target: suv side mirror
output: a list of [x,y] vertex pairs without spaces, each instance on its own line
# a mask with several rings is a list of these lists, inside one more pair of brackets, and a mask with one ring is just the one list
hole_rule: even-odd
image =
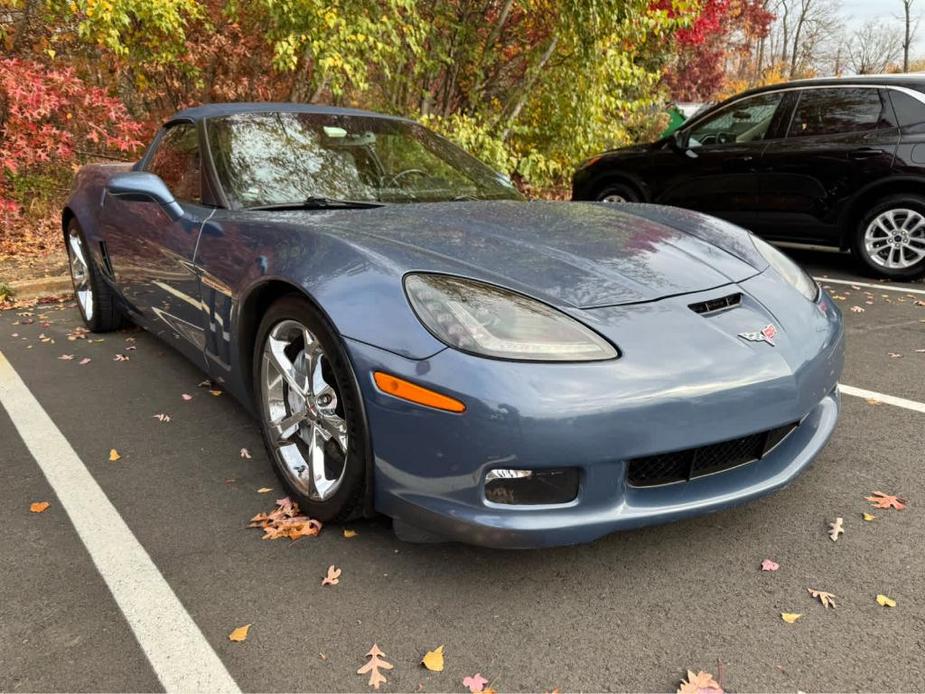
[[125,200],[134,201],[152,201],[160,204],[172,219],[177,219],[183,215],[183,210],[161,178],[149,172],[139,171],[132,171],[115,175],[107,181],[105,188],[107,193]]
[[688,137],[682,130],[675,130],[670,136],[670,143],[672,147],[679,151],[686,151],[688,148]]

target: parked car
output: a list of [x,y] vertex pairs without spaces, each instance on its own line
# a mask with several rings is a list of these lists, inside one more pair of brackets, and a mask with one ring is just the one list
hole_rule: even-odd
[[402,538],[451,538],[484,545],[526,547],[583,542],[622,528],[674,520],[735,505],[785,486],[816,457],[833,431],[839,408],[837,381],[844,361],[841,314],[827,295],[786,256],[743,229],[694,212],[658,207],[523,201],[508,180],[412,121],[365,112],[288,104],[231,104],[196,107],[169,119],[131,172],[100,165],[83,167],[63,214],[63,230],[81,314],[91,331],[114,330],[127,318],[163,337],[245,404],[259,418],[270,460],[293,499],[314,519],[335,521],[382,511]]
[[584,162],[573,177],[573,199],[613,202],[655,202],[702,211],[741,225],[768,239],[829,245],[852,250],[871,271],[888,278],[909,279],[925,275],[925,74],[805,80],[756,89],[735,96],[692,118],[675,133],[654,143],[610,151]]

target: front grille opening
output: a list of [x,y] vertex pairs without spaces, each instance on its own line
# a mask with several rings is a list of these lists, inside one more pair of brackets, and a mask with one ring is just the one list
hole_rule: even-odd
[[686,481],[699,477],[727,470],[759,460],[785,439],[797,427],[798,423],[792,423],[766,431],[701,447],[643,457],[630,460],[627,469],[627,480],[630,485],[640,487],[654,486]]
[[577,497],[579,488],[579,473],[577,468],[562,468],[538,470],[490,470],[486,476],[485,497],[490,502],[509,505],[537,505],[569,503]]
[[690,309],[699,314],[706,314],[720,311],[738,306],[741,302],[742,297],[741,293],[734,293],[726,296],[695,303],[689,305]]

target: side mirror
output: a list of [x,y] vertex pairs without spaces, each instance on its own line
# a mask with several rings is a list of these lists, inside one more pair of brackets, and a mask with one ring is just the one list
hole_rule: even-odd
[[154,174],[142,171],[134,171],[115,175],[107,181],[105,189],[108,194],[118,197],[123,200],[155,202],[162,206],[169,216],[173,219],[177,219],[183,215],[183,210],[161,178]]
[[680,130],[676,130],[670,134],[670,144],[675,149],[682,152],[688,150],[688,138],[686,134]]

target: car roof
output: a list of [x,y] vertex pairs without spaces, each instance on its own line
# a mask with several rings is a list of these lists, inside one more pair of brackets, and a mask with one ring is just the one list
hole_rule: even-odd
[[242,113],[275,112],[291,112],[340,116],[372,117],[404,121],[408,119],[396,116],[358,109],[309,104],[285,102],[232,102],[230,103],[211,103],[185,109],[178,112],[165,121],[165,125],[180,121],[198,121],[210,118],[226,116]]
[[824,77],[796,80],[758,87],[735,95],[735,98],[748,95],[789,88],[814,87],[863,85],[906,87],[925,92],[925,73],[904,73],[898,74],[866,75],[839,77]]

